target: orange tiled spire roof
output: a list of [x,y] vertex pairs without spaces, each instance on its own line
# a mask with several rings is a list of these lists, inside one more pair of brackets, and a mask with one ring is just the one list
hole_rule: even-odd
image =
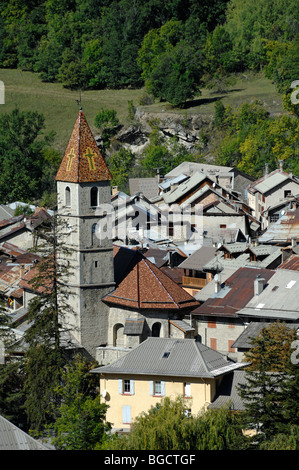
[[84,182],[90,182],[107,181],[112,179],[111,175],[102,155],[99,150],[85,116],[82,110],[80,110],[67,146],[59,168],[55,178],[55,180],[79,183]]

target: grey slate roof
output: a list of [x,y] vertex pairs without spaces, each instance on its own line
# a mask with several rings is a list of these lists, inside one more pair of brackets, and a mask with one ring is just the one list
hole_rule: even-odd
[[144,196],[150,199],[157,196],[159,192],[159,190],[157,178],[130,178],[129,181],[130,195],[133,196],[140,192],[144,194]]
[[259,237],[258,241],[261,243],[268,243],[272,244],[279,243],[290,243],[292,239],[299,240],[299,228],[299,208],[296,208],[296,210],[290,210],[280,217],[275,223],[271,224],[263,234]]
[[170,320],[169,322],[176,327],[181,330],[185,332],[194,331],[194,328],[189,325],[186,321],[182,320]]
[[0,205],[0,221],[11,218],[14,214],[14,210],[9,207],[5,205]]
[[218,173],[216,174],[229,173],[234,167],[229,167],[206,164],[194,162],[183,162],[165,175],[165,178],[171,178],[177,176],[182,173],[186,174],[191,176],[193,172],[198,171],[204,172],[208,175]]
[[48,448],[40,443],[2,416],[0,416],[0,450],[5,450],[9,451],[14,450],[48,450]]
[[268,281],[264,289],[260,294],[253,297],[247,305],[238,312],[238,315],[243,315],[251,317],[257,317],[277,319],[295,321],[299,321],[299,272],[291,270],[278,269]]
[[[233,348],[246,349],[250,349],[252,346],[252,342],[251,338],[256,338],[259,334],[263,328],[266,328],[272,324],[274,323],[270,322],[250,322],[250,323],[232,345]],[[294,324],[290,323],[286,325],[290,328],[298,329],[299,325],[298,323]]]
[[213,247],[209,247],[203,246],[198,250],[193,253],[190,257],[183,261],[179,266],[179,268],[190,269],[201,271],[206,263],[211,260],[214,259],[217,249],[218,248]]
[[141,335],[143,331],[145,321],[144,318],[140,318],[142,319],[126,319],[125,324],[124,330],[124,334],[129,335]]
[[[201,290],[194,295],[195,299],[201,302],[204,302],[215,295],[215,279],[213,279],[205,285]],[[229,267],[225,266],[220,275],[220,280],[221,284],[223,283],[239,269],[239,267]]]
[[159,187],[164,191],[168,189],[173,185],[179,184],[189,178],[190,177],[182,173],[175,177],[166,179],[159,183]]
[[163,195],[164,200],[166,204],[170,204],[174,203],[180,198],[191,191],[198,185],[206,179],[208,177],[203,173],[199,171],[191,175],[190,179],[182,183],[176,188],[174,190],[167,193]]
[[245,374],[245,370],[235,370],[230,374],[226,375],[223,379],[217,394],[215,398],[212,403],[208,407],[208,409],[219,409],[226,405],[230,404],[231,409],[237,411],[243,411],[245,408],[243,401],[239,395],[237,387],[242,384],[246,384]]
[[192,377],[213,378],[224,374],[230,371],[244,366],[244,363],[236,363],[229,361],[221,354],[198,342],[193,339],[178,339],[149,337],[145,341],[122,357],[111,364],[107,366],[103,366],[92,370],[93,373],[114,374],[146,375],[172,377]]
[[288,174],[284,173],[279,173],[273,172],[273,173],[269,175],[270,176],[264,178],[264,180],[256,184],[253,184],[254,190],[255,190],[263,194],[269,191],[290,178]]

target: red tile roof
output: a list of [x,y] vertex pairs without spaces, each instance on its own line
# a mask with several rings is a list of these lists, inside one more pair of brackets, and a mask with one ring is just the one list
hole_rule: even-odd
[[112,179],[110,172],[98,147],[85,117],[84,113],[80,110],[67,146],[55,179],[59,181],[76,182],[76,183],[85,182],[92,182],[107,181]]
[[[200,304],[168,276],[142,255],[139,251],[122,248],[115,248],[114,255],[114,262],[116,269],[116,277],[117,287],[114,291],[102,299],[106,302],[122,306],[131,307],[135,309],[161,309],[178,310],[194,308]],[[117,267],[121,263],[121,272]]]
[[250,268],[239,268],[236,272],[225,281],[225,287],[223,287],[221,293],[214,297],[211,297],[199,307],[192,311],[192,314],[199,315],[228,316],[237,316],[238,311],[243,308],[244,308],[254,295],[254,281],[258,275],[262,278],[264,278],[266,283],[272,276],[276,272],[270,269]]
[[[41,293],[51,293],[53,286],[53,280],[51,276],[51,272],[52,268],[51,260],[44,259],[22,276],[21,280],[19,283],[19,288],[27,289],[34,292]],[[49,273],[49,277],[44,273],[48,271]]]
[[299,255],[293,255],[278,267],[280,269],[285,269],[299,271]]

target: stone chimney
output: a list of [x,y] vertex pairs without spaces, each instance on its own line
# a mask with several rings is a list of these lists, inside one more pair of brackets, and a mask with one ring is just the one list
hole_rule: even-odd
[[279,169],[281,173],[283,170],[283,160],[279,160]]
[[256,296],[260,295],[264,288],[265,280],[265,279],[260,277],[260,275],[258,275],[254,281],[254,295]]
[[264,177],[267,177],[269,173],[269,166],[267,162],[265,165],[264,173]]
[[221,282],[220,275],[218,274],[216,274],[214,278],[215,284],[215,293],[216,293],[220,292],[221,288]]

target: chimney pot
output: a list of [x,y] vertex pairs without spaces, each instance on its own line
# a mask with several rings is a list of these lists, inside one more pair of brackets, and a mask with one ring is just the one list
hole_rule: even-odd
[[256,279],[254,281],[254,295],[260,295],[264,288],[265,280],[266,279],[262,278],[258,275]]

